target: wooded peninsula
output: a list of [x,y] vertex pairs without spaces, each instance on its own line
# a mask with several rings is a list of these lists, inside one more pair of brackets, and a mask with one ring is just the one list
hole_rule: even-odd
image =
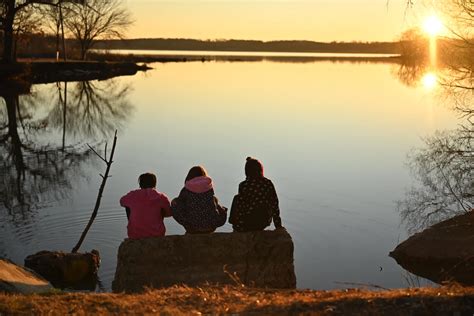
[[192,39],[170,38],[144,38],[142,39],[104,40],[98,41],[94,48],[99,49],[123,49],[146,50],[174,50],[209,51],[248,51],[253,52],[257,51],[264,52],[320,52],[343,53],[372,53],[395,54],[400,53],[400,42],[321,42],[297,40],[268,41],[252,40],[204,40]]

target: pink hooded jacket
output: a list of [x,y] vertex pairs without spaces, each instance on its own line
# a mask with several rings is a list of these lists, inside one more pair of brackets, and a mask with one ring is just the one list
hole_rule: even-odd
[[166,231],[163,220],[163,218],[171,216],[170,203],[168,197],[164,194],[157,191],[156,189],[149,188],[131,191],[120,199],[120,204],[121,206],[130,208],[131,212],[127,228],[128,232],[128,237],[132,239],[136,239],[157,236],[164,236]]
[[213,183],[211,178],[207,176],[199,176],[201,177],[197,177],[185,182],[185,188],[192,192],[197,193],[203,193],[213,189]]

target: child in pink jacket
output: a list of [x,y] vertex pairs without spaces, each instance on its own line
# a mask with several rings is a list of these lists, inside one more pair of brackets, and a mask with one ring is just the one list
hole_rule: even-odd
[[141,189],[131,191],[120,199],[120,205],[127,209],[127,215],[129,219],[127,228],[128,232],[128,237],[132,239],[136,239],[157,236],[164,236],[166,231],[164,224],[163,219],[171,216],[170,203],[168,197],[164,194],[157,191],[156,186],[157,180],[155,175],[151,173],[141,174],[138,181]]

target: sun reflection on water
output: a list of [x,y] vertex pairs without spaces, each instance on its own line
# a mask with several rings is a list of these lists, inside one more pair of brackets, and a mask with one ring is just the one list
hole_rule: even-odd
[[429,72],[425,74],[424,74],[421,80],[421,83],[423,87],[427,90],[432,90],[436,87],[438,83],[438,79],[437,75],[433,72]]

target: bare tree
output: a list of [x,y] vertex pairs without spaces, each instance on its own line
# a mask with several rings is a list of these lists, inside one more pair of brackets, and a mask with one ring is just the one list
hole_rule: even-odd
[[40,13],[39,6],[49,6],[62,8],[60,7],[67,4],[74,4],[78,6],[84,6],[86,1],[87,0],[0,0],[0,30],[3,34],[3,51],[1,61],[5,63],[10,63],[15,61],[14,49],[15,35],[15,21],[18,21],[19,14],[24,12],[26,10],[31,9],[33,10],[29,12]]
[[412,28],[402,33],[399,39],[400,47],[400,52],[402,56],[405,60],[413,61],[418,63],[423,62],[428,58],[428,50],[429,44],[428,40],[421,32],[418,28]]
[[125,8],[122,0],[87,0],[83,6],[74,5],[70,8],[74,11],[65,22],[67,28],[79,43],[81,52],[81,59],[86,59],[87,53],[94,45],[97,39],[123,38],[124,33],[131,24],[132,20],[130,12]]
[[436,9],[443,13],[449,20],[446,26],[450,32],[469,46],[474,46],[474,2],[471,0],[440,0],[435,2]]
[[14,21],[13,29],[14,33],[13,52],[13,56],[17,56],[18,44],[25,41],[27,36],[30,34],[39,33],[42,20],[42,16],[39,14],[37,14],[33,6],[28,6],[23,9],[16,14]]

